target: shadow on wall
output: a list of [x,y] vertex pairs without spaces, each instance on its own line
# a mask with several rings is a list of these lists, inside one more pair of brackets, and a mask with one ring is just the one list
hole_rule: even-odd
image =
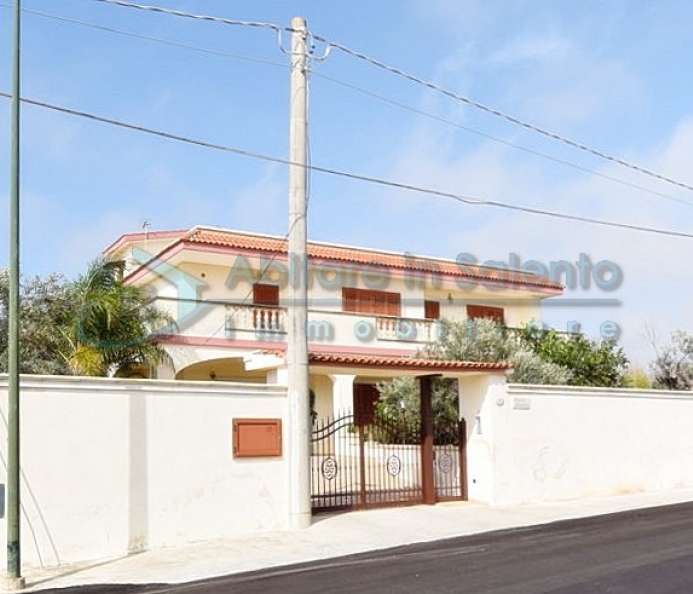
[[[41,568],[62,564],[58,550],[40,505],[31,487],[30,482],[23,469],[20,468],[21,498],[21,515],[29,530],[39,563]],[[6,485],[2,483],[0,497],[1,497],[0,518],[5,519],[6,515]],[[5,432],[1,443],[7,444],[8,422],[4,411],[0,411]],[[0,450],[0,461],[7,477],[7,460],[4,451]],[[47,540],[50,555],[52,555],[52,559],[46,559],[46,552],[42,552],[40,543]],[[41,538],[41,532],[46,537]]]
[[146,396],[139,394],[129,394],[129,440],[128,480],[129,484],[128,495],[128,553],[135,553],[147,550],[148,546],[149,525],[148,502],[148,473],[149,469],[148,456],[147,427],[147,405]]

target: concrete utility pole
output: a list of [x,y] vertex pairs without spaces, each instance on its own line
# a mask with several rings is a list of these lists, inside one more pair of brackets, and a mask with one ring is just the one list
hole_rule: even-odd
[[308,351],[307,336],[307,162],[307,24],[303,17],[294,17],[291,22],[292,34],[291,48],[290,123],[289,210],[288,248],[289,266],[289,295],[287,349],[289,422],[288,431],[288,457],[291,528],[306,528],[311,522],[310,485],[310,428]]
[[21,516],[20,511],[20,424],[19,371],[19,283],[20,279],[19,230],[20,140],[20,0],[13,0],[13,43],[12,76],[10,204],[9,256],[8,355],[8,416],[7,485],[7,589],[19,589],[25,585],[21,574],[20,533]]

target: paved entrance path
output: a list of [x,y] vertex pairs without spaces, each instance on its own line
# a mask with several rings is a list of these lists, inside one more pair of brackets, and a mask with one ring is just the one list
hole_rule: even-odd
[[120,559],[108,560],[75,566],[64,566],[47,570],[25,571],[28,591],[98,583],[178,583],[241,572],[320,559],[457,536],[471,535],[494,530],[542,524],[559,520],[585,517],[633,509],[693,501],[693,488],[653,494],[631,494],[612,497],[508,508],[493,507],[472,503],[444,503],[436,505],[353,512],[316,518],[314,524],[306,530],[275,532],[245,538],[213,541],[137,554]]

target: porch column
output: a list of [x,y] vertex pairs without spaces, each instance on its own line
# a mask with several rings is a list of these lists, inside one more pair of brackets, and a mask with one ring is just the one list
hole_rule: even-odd
[[356,375],[349,375],[335,374],[329,376],[332,381],[333,385],[332,389],[333,393],[333,414],[335,418],[348,414],[353,413],[353,388]]
[[284,367],[282,368],[277,368],[268,370],[267,375],[267,383],[282,386],[288,386],[288,370]]

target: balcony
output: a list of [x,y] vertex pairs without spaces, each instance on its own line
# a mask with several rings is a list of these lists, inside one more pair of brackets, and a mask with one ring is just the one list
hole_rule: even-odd
[[436,320],[393,317],[376,317],[376,339],[386,341],[400,341],[420,343],[425,343],[430,342],[436,339],[438,335],[438,325]]
[[[438,326],[435,320],[370,315],[337,311],[309,310],[308,315],[307,337],[311,343],[322,343],[349,347],[362,346],[396,348],[416,348],[437,338]],[[285,340],[288,324],[286,307],[216,302],[207,302],[195,310],[195,314],[179,325],[181,334],[189,336],[265,341],[270,340]]]
[[235,331],[248,331],[260,334],[282,334],[286,333],[286,308],[248,304],[237,305],[235,304],[230,304],[226,306],[226,314],[225,333],[227,337]]

